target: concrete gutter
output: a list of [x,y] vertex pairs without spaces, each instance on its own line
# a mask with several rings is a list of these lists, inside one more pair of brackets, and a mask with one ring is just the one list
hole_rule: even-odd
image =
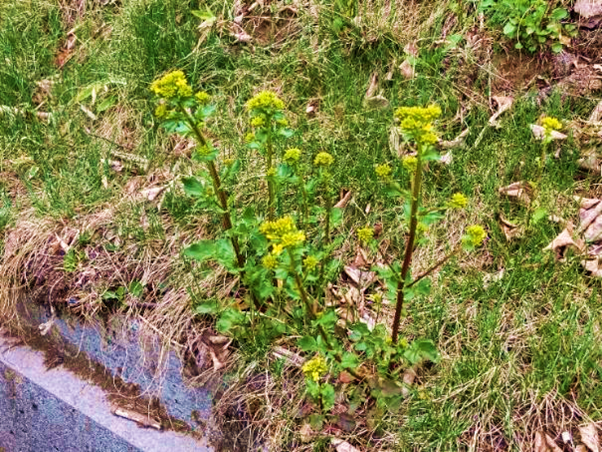
[[140,428],[135,422],[115,416],[103,391],[59,367],[47,371],[42,353],[34,351],[24,346],[11,347],[6,338],[0,338],[0,452],[40,452],[51,451],[72,452],[95,451],[117,452],[126,451],[170,452],[207,451],[213,450],[189,436],[169,431],[159,431],[148,428]]

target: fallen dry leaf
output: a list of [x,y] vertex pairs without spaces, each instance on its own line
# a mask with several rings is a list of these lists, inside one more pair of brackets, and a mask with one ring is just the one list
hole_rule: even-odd
[[161,424],[147,415],[127,409],[120,407],[113,406],[111,410],[114,415],[128,419],[133,421],[142,426],[147,427],[151,427],[160,431],[162,428]]
[[597,123],[602,121],[602,101],[599,101],[599,102],[592,112],[589,118],[588,117],[588,122],[593,123]]
[[511,108],[513,104],[513,97],[507,96],[492,96],[492,100],[493,100],[498,104],[498,109],[495,114],[490,117],[489,122],[491,126],[498,126],[497,118],[503,113]]
[[226,366],[225,361],[229,354],[228,348],[232,341],[232,339],[225,336],[217,336],[203,335],[202,340],[203,344],[207,347],[213,362],[213,370],[216,371]]
[[[533,133],[534,137],[538,140],[543,140],[545,137],[545,131],[544,127],[535,124],[531,124],[530,127]],[[567,138],[567,135],[557,131],[553,130],[551,133],[551,138],[554,140],[563,140]]]
[[581,437],[582,443],[586,445],[592,452],[599,452],[601,451],[599,438],[597,430],[596,425],[592,423],[582,426],[578,426]]
[[371,285],[376,279],[376,273],[371,271],[362,271],[355,267],[351,266],[345,266],[344,269],[345,274],[349,277],[356,286],[359,287],[365,288]]
[[376,93],[376,91],[378,87],[378,74],[377,72],[373,72],[371,76],[370,83],[366,92],[365,97],[367,99],[373,97]]
[[332,438],[332,444],[335,448],[337,452],[361,452],[356,448],[345,441],[337,438]]
[[576,445],[575,452],[588,452],[588,448],[585,445],[581,444],[577,446]]
[[405,79],[413,79],[415,75],[415,71],[414,67],[410,62],[408,59],[405,59],[399,67],[401,73]]
[[542,432],[538,431],[535,434],[534,448],[533,452],[548,452],[549,450]]
[[585,268],[585,270],[589,272],[595,277],[602,277],[602,267],[598,259],[592,259],[590,260],[585,260],[581,261],[581,265]]
[[404,385],[402,389],[402,395],[405,399],[410,393],[410,388],[414,382],[415,379],[417,375],[415,370],[414,367],[409,367],[404,373],[402,379],[402,381]]
[[419,50],[416,41],[412,41],[405,45],[404,47],[404,52],[409,55],[413,57],[418,57]]
[[570,248],[574,249],[578,253],[583,252],[584,246],[583,240],[579,239],[573,241],[572,234],[572,225],[568,224],[570,225],[562,231],[544,250],[552,250],[555,254],[555,259],[563,262],[566,251]]
[[602,214],[602,202],[595,204],[592,208],[586,209],[581,209],[579,213],[580,219],[580,224],[578,232],[580,233],[588,229],[591,224]]
[[602,0],[577,0],[574,6],[574,11],[578,13],[582,17],[587,19],[595,16],[602,15]]
[[389,105],[389,101],[385,97],[381,95],[378,95],[373,97],[367,98],[365,99],[364,103],[366,107],[374,109],[380,109],[387,108]]
[[313,117],[316,115],[319,103],[320,102],[316,99],[312,100],[310,100],[306,107],[306,113],[309,117]]
[[140,191],[140,194],[144,197],[151,201],[155,200],[159,194],[161,194],[166,188],[166,186],[156,186],[154,187],[148,188]]
[[334,206],[336,208],[345,208],[351,198],[352,192],[349,190],[344,193],[344,194],[340,199]]
[[595,148],[591,148],[582,152],[583,157],[579,158],[577,162],[580,168],[587,171],[597,174],[602,174],[602,164],[601,160],[597,157],[597,151]]
[[547,434],[545,434],[546,443],[548,447],[553,451],[551,452],[563,452],[561,448],[557,445],[553,438],[552,438]]
[[470,130],[471,129],[467,128],[458,135],[457,137],[450,141],[446,141],[440,140],[438,143],[439,147],[443,149],[450,149],[461,146],[463,145],[465,141],[465,137],[469,134]]
[[301,356],[283,347],[279,346],[274,346],[272,353],[275,357],[279,359],[283,359],[289,363],[298,367],[301,367],[305,361]]
[[499,193],[508,197],[513,198],[525,204],[529,204],[531,200],[530,195],[531,187],[528,182],[521,181],[519,182],[515,182],[505,187],[499,188]]
[[516,224],[512,223],[506,219],[500,214],[500,226],[505,236],[507,241],[511,241],[514,238],[519,237],[523,234],[524,230]]

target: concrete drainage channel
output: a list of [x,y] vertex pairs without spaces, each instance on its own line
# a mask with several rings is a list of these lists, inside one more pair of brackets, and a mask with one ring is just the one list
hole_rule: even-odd
[[187,387],[182,378],[182,364],[173,351],[161,356],[158,340],[145,334],[142,341],[138,321],[121,319],[110,335],[100,333],[104,328],[85,326],[80,323],[51,317],[37,306],[27,305],[20,308],[24,332],[17,337],[0,336],[0,452],[34,452],[57,451],[66,452],[101,451],[105,452],[138,451],[214,451],[200,432],[199,425],[210,422],[211,396],[206,389]]

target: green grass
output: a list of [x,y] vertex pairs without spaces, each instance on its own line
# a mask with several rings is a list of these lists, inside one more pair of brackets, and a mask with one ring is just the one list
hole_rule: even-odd
[[[436,44],[445,19],[445,3],[429,2],[436,13],[429,29],[423,31],[415,80],[406,80],[397,72],[391,81],[383,81],[394,60],[399,66],[404,45],[413,37],[387,31],[387,24],[347,27],[337,33],[334,21],[338,17],[335,6],[323,3],[318,24],[306,10],[298,12],[296,34],[275,45],[239,44],[221,24],[198,46],[198,19],[190,11],[207,6],[222,20],[233,19],[232,5],[226,1],[201,2],[166,0],[129,1],[103,7],[90,1],[88,12],[69,27],[57,2],[34,0],[4,3],[0,10],[0,95],[0,105],[12,111],[0,115],[0,230],[8,231],[20,215],[32,208],[35,216],[66,221],[104,209],[124,198],[124,188],[134,177],[148,177],[162,169],[188,175],[195,168],[189,159],[173,155],[174,142],[157,126],[148,84],[163,72],[176,68],[184,70],[195,87],[205,89],[216,98],[219,112],[211,126],[223,156],[242,156],[246,164],[237,198],[245,203],[262,190],[257,178],[258,160],[244,145],[243,136],[248,131],[244,104],[260,87],[280,90],[298,134],[286,144],[300,147],[309,155],[326,150],[336,157],[335,180],[355,193],[346,214],[345,233],[366,222],[384,221],[386,237],[402,250],[400,211],[390,200],[375,196],[379,183],[373,173],[373,165],[394,160],[388,144],[394,106],[438,103],[444,111],[440,127],[444,139],[453,139],[463,128],[471,128],[465,147],[454,150],[452,165],[432,165],[426,177],[426,198],[441,202],[457,191],[468,195],[471,201],[466,213],[446,220],[430,233],[429,246],[446,243],[449,235],[474,222],[486,224],[490,238],[484,251],[451,262],[436,276],[431,296],[410,302],[403,335],[433,338],[443,357],[440,364],[423,371],[411,396],[404,403],[399,417],[384,418],[385,430],[396,433],[398,450],[469,450],[472,434],[484,441],[497,428],[509,450],[520,450],[520,437],[528,437],[535,416],[544,416],[537,407],[550,395],[575,405],[595,421],[602,418],[600,281],[587,277],[576,259],[557,264],[543,249],[562,229],[546,218],[528,227],[525,236],[507,243],[497,222],[499,214],[525,225],[531,212],[499,196],[498,188],[523,179],[537,182],[535,202],[550,214],[575,220],[577,208],[571,201],[577,187],[579,144],[570,139],[562,145],[561,158],[552,160],[537,179],[541,145],[533,140],[529,127],[543,113],[566,120],[587,117],[596,100],[553,95],[539,107],[531,94],[518,96],[512,110],[501,117],[501,128],[487,128],[478,147],[473,144],[491,115],[486,105],[470,102],[462,93],[473,88],[459,81],[464,62],[458,53]],[[153,204],[140,199],[116,217],[118,235],[149,245],[177,231],[202,227],[217,228],[180,190],[167,193],[160,213]],[[103,162],[116,150],[148,159],[151,167],[145,172],[131,165],[115,174]],[[392,106],[369,111],[362,102],[373,71],[380,75],[379,88]],[[77,51],[62,69],[56,66],[56,56],[72,27],[76,25]],[[36,101],[37,82],[47,79],[55,80],[51,92]],[[480,98],[489,96],[486,70],[479,73]],[[307,103],[319,98],[318,115],[310,118],[304,113]],[[505,269],[503,279],[484,285],[483,276]],[[91,85],[98,85],[96,101],[82,93]],[[141,228],[138,220],[143,213],[149,217],[150,229]],[[586,191],[595,181],[587,176],[578,185]],[[114,98],[112,107],[98,111],[103,100]],[[36,110],[52,114],[48,121],[35,116]],[[461,122],[455,119],[458,109],[468,107]],[[94,121],[82,110],[82,104],[98,117]],[[368,203],[372,208],[368,216],[363,212]]]

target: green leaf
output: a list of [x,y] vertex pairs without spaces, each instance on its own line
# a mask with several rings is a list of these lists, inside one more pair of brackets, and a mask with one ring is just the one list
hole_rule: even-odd
[[555,53],[558,53],[562,52],[563,48],[563,45],[560,43],[555,43],[551,46],[551,50]]
[[342,208],[333,208],[331,211],[331,222],[333,227],[337,227],[341,225],[343,221],[343,213],[344,209]]
[[216,249],[215,240],[204,240],[196,243],[190,246],[184,250],[184,255],[188,257],[192,258],[200,262],[203,262],[214,257]]
[[128,292],[135,297],[140,298],[142,295],[144,291],[144,286],[141,281],[135,280],[131,282],[130,283],[128,287]]
[[204,21],[208,21],[213,22],[217,19],[215,15],[208,9],[202,11],[200,10],[192,10],[191,13],[192,14],[196,17]]
[[439,355],[435,345],[431,340],[425,339],[416,339],[404,352],[404,356],[412,365],[416,364],[424,359],[428,360],[434,363],[437,363],[439,359]]
[[426,295],[430,294],[431,290],[431,282],[430,278],[424,278],[414,285],[414,288],[415,292],[421,295]]
[[513,36],[516,31],[516,26],[513,24],[509,22],[504,26],[503,31],[503,33],[508,36]]
[[195,314],[202,315],[208,315],[206,314],[212,315],[216,314],[219,310],[219,306],[217,301],[210,301],[205,303],[204,303],[194,306],[193,311]]
[[355,354],[347,352],[345,352],[341,361],[341,366],[344,368],[348,369],[352,369],[352,370],[356,368],[360,365],[360,362],[358,358]]
[[238,326],[242,326],[246,324],[246,317],[243,313],[236,309],[232,308],[226,308],[222,313],[219,319],[216,324],[216,329],[221,333],[225,333],[229,331]]
[[317,343],[314,337],[310,336],[305,336],[298,340],[297,344],[303,351],[308,352],[316,351],[318,348]]
[[317,399],[319,398],[320,392],[320,385],[316,382],[310,378],[306,378],[306,388],[307,392],[312,398]]
[[187,195],[193,197],[199,197],[204,195],[204,187],[202,183],[198,179],[194,177],[186,177],[182,179],[183,183],[184,190]]
[[322,399],[322,407],[324,411],[328,412],[334,407],[335,403],[335,391],[333,386],[328,383],[324,383],[321,387],[320,391]]
[[96,109],[96,113],[101,113],[107,110],[113,106],[117,103],[117,97],[115,96],[110,96],[102,101],[98,106]]
[[322,326],[328,330],[334,327],[338,319],[337,313],[333,310],[329,310],[316,320],[312,323],[316,326]]
[[552,12],[550,16],[551,19],[558,20],[558,21],[566,18],[569,14],[567,10],[563,8],[557,8],[552,11]]

